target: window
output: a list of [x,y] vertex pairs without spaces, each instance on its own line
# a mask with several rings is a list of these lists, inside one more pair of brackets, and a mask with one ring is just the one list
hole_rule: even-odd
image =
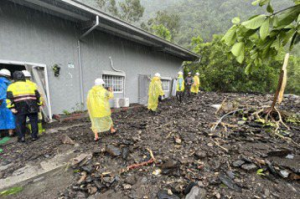
[[161,80],[162,84],[162,87],[164,91],[169,91],[170,89],[170,80]]
[[114,90],[112,91],[116,93],[121,93],[123,92],[124,78],[125,77],[119,76],[107,75],[103,75],[103,79],[105,83],[105,87],[110,87]]

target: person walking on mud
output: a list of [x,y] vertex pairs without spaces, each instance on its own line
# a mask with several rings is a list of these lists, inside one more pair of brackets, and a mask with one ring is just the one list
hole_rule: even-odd
[[185,85],[183,76],[183,72],[179,71],[181,72],[178,72],[177,82],[176,89],[176,94],[177,100],[181,103],[182,103],[183,93],[184,95]]
[[164,92],[162,88],[162,83],[160,77],[161,77],[159,73],[156,73],[154,77],[153,77],[149,86],[148,101],[148,110],[155,113],[157,110],[158,104],[162,99],[163,95],[164,97]]
[[188,75],[185,79],[185,90],[188,97],[192,96],[191,95],[191,87],[194,83],[194,78],[193,80],[192,73],[190,72],[188,72]]
[[92,125],[91,128],[94,134],[94,140],[98,142],[99,138],[98,133],[109,131],[113,134],[116,133],[116,129],[114,129],[113,122],[111,116],[111,111],[110,107],[109,100],[113,98],[113,93],[111,88],[105,89],[104,86],[105,83],[103,79],[99,78],[95,80],[95,86],[88,92],[87,101],[87,105],[88,111]]
[[195,94],[196,96],[198,94],[200,85],[199,73],[197,72],[194,77],[193,80],[194,82],[191,88],[191,93]]

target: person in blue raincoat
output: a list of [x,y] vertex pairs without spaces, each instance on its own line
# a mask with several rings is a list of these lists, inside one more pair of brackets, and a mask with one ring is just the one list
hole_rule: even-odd
[[0,131],[1,133],[8,130],[10,136],[14,135],[13,134],[13,131],[16,127],[15,121],[15,117],[13,114],[6,106],[7,89],[8,87],[11,83],[9,79],[11,76],[11,74],[9,70],[5,69],[1,69],[0,72]]

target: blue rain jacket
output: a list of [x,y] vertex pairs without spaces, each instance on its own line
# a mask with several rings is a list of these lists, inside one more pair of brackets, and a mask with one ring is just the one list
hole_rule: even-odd
[[15,122],[15,117],[11,111],[6,107],[6,96],[7,88],[11,83],[7,78],[1,77],[0,78],[0,101],[2,101],[2,102],[0,106],[0,130],[16,129]]

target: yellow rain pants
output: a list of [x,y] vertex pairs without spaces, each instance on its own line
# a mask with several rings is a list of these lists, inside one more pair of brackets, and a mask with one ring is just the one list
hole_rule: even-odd
[[199,77],[198,76],[194,76],[193,81],[194,79],[194,82],[191,88],[191,92],[194,93],[198,94],[197,93],[199,92],[200,82]]
[[90,118],[92,125],[91,129],[95,132],[104,132],[109,131],[112,126],[113,126],[113,122],[111,118],[111,111],[110,107],[109,100],[113,98],[113,93],[108,91],[102,86],[95,86],[89,91],[87,99],[87,106]]
[[158,100],[159,96],[163,96],[164,94],[164,92],[162,88],[162,84],[160,78],[158,77],[153,77],[150,84],[149,88],[148,99],[148,109],[154,111],[156,111],[158,106]]

